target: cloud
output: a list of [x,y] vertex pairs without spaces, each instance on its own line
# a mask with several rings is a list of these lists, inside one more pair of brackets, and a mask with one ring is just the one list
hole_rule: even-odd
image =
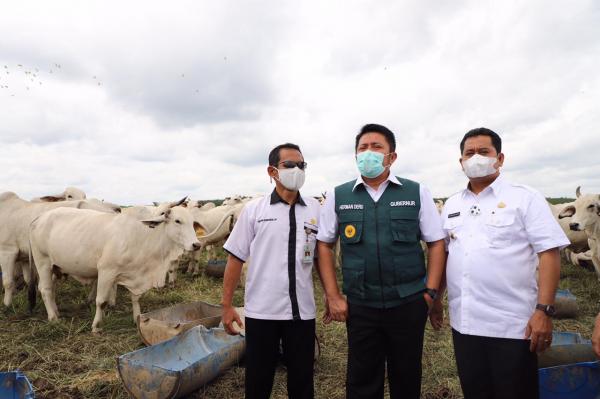
[[60,191],[67,185],[81,186],[89,195],[125,204],[168,200],[188,195],[198,198],[216,198],[237,193],[254,194],[271,190],[265,166],[269,150],[279,143],[291,141],[300,145],[309,164],[305,193],[317,194],[355,176],[354,137],[362,125],[373,122],[389,126],[397,135],[399,157],[392,171],[427,185],[436,196],[449,196],[467,183],[458,163],[460,138],[471,128],[485,126],[499,132],[504,140],[506,178],[535,187],[548,196],[571,195],[578,184],[587,192],[600,192],[596,149],[600,147],[600,24],[600,6],[594,1],[572,1],[567,5],[539,0],[522,3],[412,1],[366,3],[362,1],[312,2],[175,2],[168,5],[143,2],[19,2],[4,7],[0,22],[0,103],[3,113],[0,136],[0,190],[12,190],[26,198]]

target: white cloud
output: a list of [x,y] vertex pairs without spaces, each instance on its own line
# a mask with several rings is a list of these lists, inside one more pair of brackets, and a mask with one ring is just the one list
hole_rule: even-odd
[[460,137],[469,129],[486,125],[502,135],[507,158],[504,171],[510,179],[533,186],[549,196],[571,195],[578,184],[586,191],[600,192],[599,162],[595,149],[600,148],[600,24],[600,8],[595,1],[550,2],[538,0],[527,2],[425,2],[413,1],[277,2],[162,2],[21,2],[4,6],[0,19],[0,86],[0,105],[3,115],[0,132],[0,190],[12,190],[26,198],[60,190],[67,185],[81,186],[89,195],[121,203],[145,203],[191,195],[196,198],[215,198],[237,193],[257,193],[271,189],[265,171],[268,151],[285,140],[300,144],[309,166],[305,191],[315,195],[356,175],[353,157],[354,136],[365,122],[383,123],[396,132],[399,158],[393,172],[425,183],[436,196],[446,196],[465,186],[458,162]]

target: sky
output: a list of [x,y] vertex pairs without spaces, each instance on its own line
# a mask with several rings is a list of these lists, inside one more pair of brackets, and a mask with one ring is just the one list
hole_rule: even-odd
[[67,186],[76,186],[92,197],[129,205],[177,199],[187,195],[195,199],[214,199],[236,194],[255,195],[273,190],[266,171],[269,150],[285,141],[299,144],[308,164],[304,194],[316,195],[357,176],[354,154],[354,137],[365,123],[382,123],[396,134],[398,158],[391,172],[421,182],[437,197],[446,197],[464,188],[467,181],[459,165],[461,137],[470,129],[484,126],[501,134],[506,159],[502,172],[511,181],[532,186],[548,197],[573,196],[578,185],[584,193],[600,191],[600,2],[592,0],[468,1],[229,1],[50,1],[5,2],[0,13],[0,192],[13,191],[24,199],[60,192]]

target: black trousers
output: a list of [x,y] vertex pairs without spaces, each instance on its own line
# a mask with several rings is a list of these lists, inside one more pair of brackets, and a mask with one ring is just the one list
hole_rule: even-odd
[[265,320],[246,317],[245,322],[246,337],[245,374],[245,399],[268,399],[271,394],[277,362],[279,357],[280,341],[283,351],[283,360],[287,367],[287,382],[288,398],[293,399],[312,399],[314,395],[313,375],[314,363],[315,320]]
[[462,334],[452,329],[456,361],[461,385],[465,399],[534,399],[539,397],[537,354],[529,351],[530,340],[495,338]]
[[347,322],[348,344],[348,357],[346,395],[350,399],[374,399],[383,398],[386,361],[390,395],[390,399],[403,398],[420,398],[422,367],[421,363],[424,331],[428,308],[423,296],[418,296],[415,300],[394,308],[379,309],[349,304],[349,314]]

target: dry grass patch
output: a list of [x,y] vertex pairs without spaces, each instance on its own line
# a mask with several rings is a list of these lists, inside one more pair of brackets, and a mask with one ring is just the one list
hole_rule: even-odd
[[[39,398],[65,399],[94,398],[128,398],[116,371],[115,356],[143,347],[132,319],[130,300],[125,290],[119,289],[117,306],[108,311],[103,323],[104,332],[98,335],[90,333],[94,309],[85,302],[89,289],[72,280],[59,281],[56,299],[62,319],[57,323],[48,323],[43,305],[40,299],[32,316],[27,313],[26,294],[23,290],[16,296],[14,306],[0,311],[0,370],[22,369],[35,386]],[[455,366],[450,330],[447,324],[442,332],[436,332],[427,326],[423,362],[423,398],[460,398],[461,394]],[[315,368],[315,389],[317,398],[345,398],[344,388],[347,346],[345,325],[336,323],[325,326],[318,321],[317,332],[321,345],[322,354]],[[563,266],[561,288],[569,288],[578,298],[580,313],[577,319],[555,321],[556,330],[581,332],[584,337],[590,338],[595,315],[600,309],[600,284],[593,273],[573,266]],[[220,302],[222,280],[202,275],[196,278],[181,275],[175,288],[149,292],[141,298],[142,311],[148,311],[184,301],[202,300],[214,303]],[[207,386],[195,393],[189,398],[243,398],[244,370],[242,365],[231,369]],[[287,398],[285,370],[278,368],[272,398]],[[316,294],[319,310],[323,309],[322,292],[318,287]],[[234,303],[241,306],[243,298],[242,290],[237,290]]]

